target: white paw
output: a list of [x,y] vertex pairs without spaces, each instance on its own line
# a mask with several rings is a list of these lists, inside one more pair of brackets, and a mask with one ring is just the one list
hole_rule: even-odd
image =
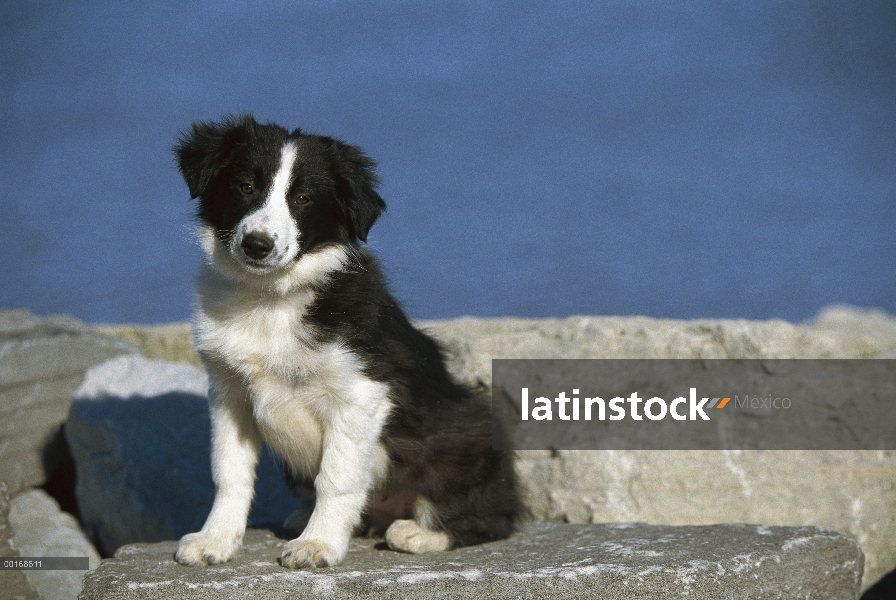
[[335,566],[341,563],[345,556],[347,549],[340,553],[329,545],[319,540],[309,540],[295,539],[288,542],[280,558],[281,565],[288,568],[321,567]]
[[186,534],[181,540],[174,559],[179,563],[190,566],[210,565],[224,563],[232,557],[241,544],[241,536],[228,537],[211,537],[201,533]]
[[386,542],[391,549],[414,554],[447,550],[450,545],[450,538],[446,533],[424,529],[415,520],[395,520],[386,532]]

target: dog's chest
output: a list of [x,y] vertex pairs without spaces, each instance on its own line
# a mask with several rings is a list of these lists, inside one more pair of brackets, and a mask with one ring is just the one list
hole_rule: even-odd
[[240,376],[249,393],[257,419],[264,419],[263,414],[278,410],[285,403],[296,408],[303,407],[325,421],[350,405],[367,403],[367,387],[376,384],[365,376],[362,361],[341,342],[322,343],[315,339],[314,332],[304,318],[307,308],[315,298],[311,292],[283,297],[254,297],[244,293],[233,292],[203,297],[194,325],[197,348]]
[[311,332],[301,318],[311,297],[260,298],[224,288],[201,297],[200,309],[195,317],[194,328],[195,341],[201,352],[227,367],[215,376],[231,377],[228,373],[238,374],[245,387],[255,422],[264,438],[279,455],[296,470],[312,478],[316,475],[320,462],[324,424],[320,409],[326,402],[319,383],[324,373],[331,371],[326,363],[332,360],[311,338]]
[[313,340],[313,333],[303,319],[305,311],[313,298],[310,293],[297,294],[284,298],[254,298],[232,294],[230,298],[221,298],[214,302],[204,302],[196,318],[195,333],[197,346],[202,352],[218,357],[230,367],[250,379],[271,376],[298,382],[319,372],[329,353],[321,349]]

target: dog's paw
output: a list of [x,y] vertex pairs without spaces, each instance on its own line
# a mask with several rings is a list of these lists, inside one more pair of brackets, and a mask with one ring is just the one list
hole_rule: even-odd
[[280,564],[286,568],[320,567],[336,566],[341,563],[344,558],[345,553],[340,554],[324,542],[317,540],[308,540],[296,539],[287,543],[286,547],[280,557]]
[[387,545],[393,550],[417,554],[447,550],[450,545],[450,538],[446,533],[424,529],[415,520],[395,520],[385,534]]
[[223,563],[230,559],[239,547],[241,542],[240,538],[217,538],[198,533],[192,533],[184,536],[180,541],[178,549],[175,554],[175,559],[178,563],[190,566],[211,565]]

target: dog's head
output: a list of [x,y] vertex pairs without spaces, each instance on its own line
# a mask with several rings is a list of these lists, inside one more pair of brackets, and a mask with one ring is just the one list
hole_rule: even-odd
[[174,149],[179,168],[188,186],[191,197],[200,199],[197,214],[203,226],[206,250],[211,254],[223,251],[245,272],[258,275],[269,275],[289,269],[303,258],[334,246],[347,246],[366,239],[368,231],[385,208],[385,204],[375,190],[378,181],[374,171],[375,163],[358,148],[328,137],[304,134],[298,129],[291,132],[274,124],[260,124],[249,116],[226,118],[219,123],[203,122],[193,124],[191,130],[180,138]]

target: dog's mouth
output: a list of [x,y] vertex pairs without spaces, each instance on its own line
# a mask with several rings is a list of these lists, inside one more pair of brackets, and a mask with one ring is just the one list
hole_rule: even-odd
[[276,271],[284,267],[280,260],[276,257],[261,259],[252,258],[240,253],[235,253],[235,257],[240,264],[249,271],[258,274],[264,274]]
[[276,269],[276,265],[266,261],[253,259],[243,256],[237,256],[238,260],[244,267],[253,272],[269,272]]
[[262,257],[254,257],[249,255],[240,248],[230,248],[231,254],[240,265],[250,273],[262,275],[271,273],[288,268],[291,265],[299,258],[300,252],[296,251],[293,245],[288,245],[281,251],[273,251]]

